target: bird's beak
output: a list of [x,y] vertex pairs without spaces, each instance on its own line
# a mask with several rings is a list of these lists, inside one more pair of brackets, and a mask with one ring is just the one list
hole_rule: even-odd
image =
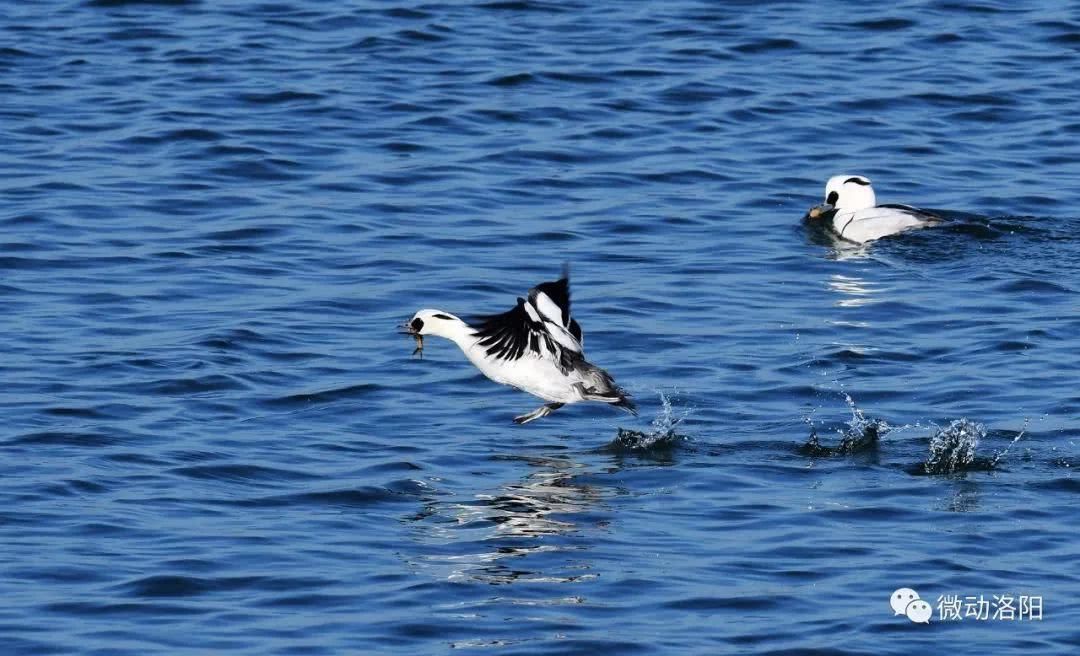
[[416,347],[411,355],[415,355],[419,354],[422,359],[423,347],[423,335],[413,330],[410,324],[407,322],[399,327],[403,329],[401,334],[407,334],[415,338]]
[[809,209],[805,217],[803,218],[810,220],[826,216],[835,210],[835,208],[832,204],[826,203],[822,203]]

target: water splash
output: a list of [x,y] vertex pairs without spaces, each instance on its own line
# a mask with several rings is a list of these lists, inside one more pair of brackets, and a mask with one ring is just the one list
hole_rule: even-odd
[[884,420],[868,419],[849,394],[844,393],[845,399],[852,416],[845,425],[837,430],[840,438],[836,447],[830,447],[822,445],[816,429],[810,417],[805,418],[811,429],[810,438],[798,449],[801,454],[816,457],[824,457],[836,455],[849,455],[876,451],[881,437],[893,428]]
[[880,436],[892,430],[891,426],[883,420],[871,419],[867,419],[864,413],[856,404],[853,398],[849,394],[844,393],[845,400],[851,413],[851,418],[848,423],[848,429],[843,433],[847,435],[860,435],[872,432]]
[[840,441],[835,447],[829,447],[821,444],[816,430],[812,430],[811,434],[806,443],[800,446],[799,450],[800,454],[816,457],[825,457],[837,455],[851,455],[876,451],[880,443],[881,434],[880,424],[871,422],[862,431],[847,431],[842,433]]
[[690,412],[689,408],[683,409],[677,413],[674,408],[671,398],[666,395],[663,391],[659,391],[658,394],[662,404],[661,412],[655,417],[652,423],[652,433],[660,435],[672,434],[675,428],[689,416]]
[[923,474],[949,474],[976,469],[989,468],[976,460],[976,450],[980,442],[986,435],[985,429],[981,424],[962,418],[954,421],[931,437],[928,457],[922,464]]
[[662,406],[660,412],[652,422],[650,430],[645,432],[629,429],[619,428],[616,438],[606,446],[606,450],[616,452],[632,452],[665,451],[673,449],[683,443],[689,441],[689,437],[676,432],[676,427],[690,415],[690,409],[676,410],[671,399],[662,391],[658,391]]
[[1004,449],[996,454],[990,464],[991,468],[995,467],[1001,458],[1003,458],[1016,443],[1025,435],[1030,419],[1031,418],[1026,418],[1020,431]]

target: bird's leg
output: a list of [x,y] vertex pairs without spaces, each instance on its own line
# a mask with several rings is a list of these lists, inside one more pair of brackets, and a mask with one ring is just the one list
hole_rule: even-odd
[[565,403],[550,403],[544,405],[537,409],[529,413],[515,417],[513,421],[517,424],[524,424],[548,415],[552,412],[562,407]]

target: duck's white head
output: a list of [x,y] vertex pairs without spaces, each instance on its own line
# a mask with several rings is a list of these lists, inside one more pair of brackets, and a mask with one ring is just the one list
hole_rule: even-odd
[[876,196],[869,179],[860,175],[845,175],[832,176],[828,181],[826,186],[824,203],[814,207],[808,213],[808,218],[816,218],[834,211],[842,213],[871,208],[876,206]]
[[456,341],[465,331],[466,325],[461,319],[444,311],[432,309],[424,309],[417,312],[404,326],[406,333],[413,336],[416,341],[416,348],[414,354],[418,353],[422,354],[423,348],[423,336],[430,335],[447,338]]

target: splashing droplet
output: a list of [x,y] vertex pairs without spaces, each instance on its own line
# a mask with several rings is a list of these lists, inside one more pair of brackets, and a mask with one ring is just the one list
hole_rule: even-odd
[[829,447],[821,444],[817,431],[809,417],[805,418],[810,426],[810,436],[807,442],[798,449],[801,454],[813,457],[826,457],[836,455],[852,455],[875,451],[878,447],[882,436],[893,428],[883,420],[868,419],[857,405],[851,396],[845,393],[844,397],[851,412],[851,419],[838,431],[840,439],[836,447]]
[[980,424],[963,418],[952,421],[947,427],[937,432],[931,439],[928,458],[922,465],[926,474],[950,474],[967,470],[975,460],[976,450],[980,441],[986,435],[985,428]]
[[851,412],[851,418],[848,423],[849,430],[844,431],[843,436],[852,435],[864,436],[865,435],[872,435],[874,439],[890,431],[892,428],[888,423],[882,420],[871,419],[867,419],[862,411],[856,404],[853,398],[848,393],[843,394]]
[[662,405],[661,411],[652,422],[651,430],[647,432],[619,428],[617,437],[608,445],[608,449],[619,452],[634,451],[646,451],[669,450],[690,439],[686,436],[676,433],[675,429],[688,415],[690,411],[685,409],[680,413],[676,411],[670,398],[661,391],[659,393]]

